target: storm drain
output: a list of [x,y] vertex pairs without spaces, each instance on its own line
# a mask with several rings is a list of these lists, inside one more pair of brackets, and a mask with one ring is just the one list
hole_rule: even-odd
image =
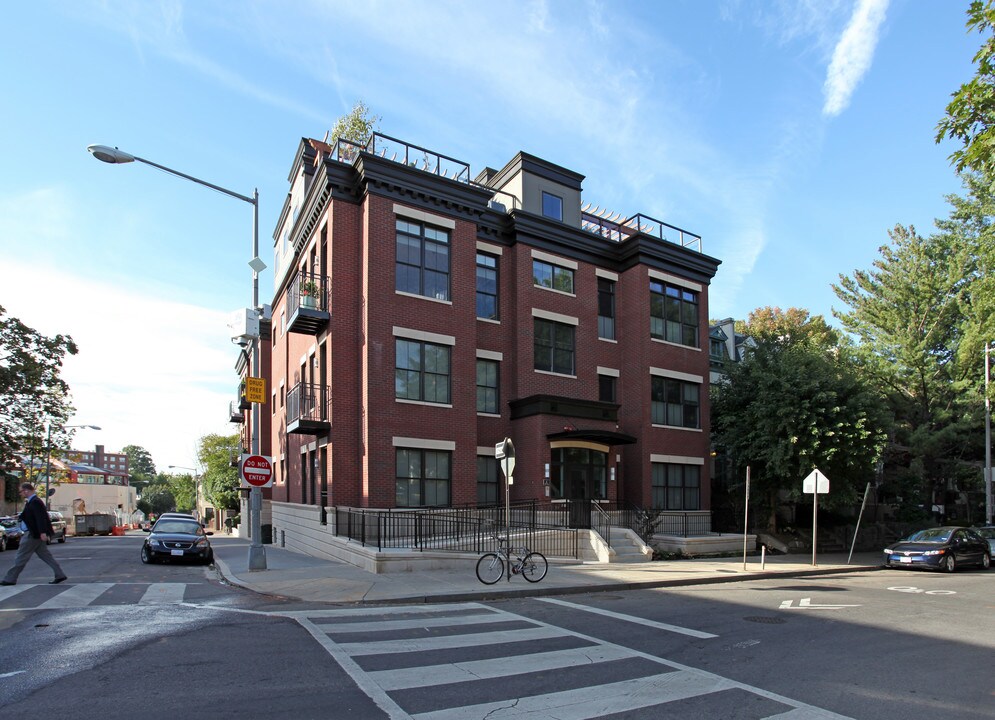
[[748,616],[743,618],[745,621],[764,624],[783,624],[787,622],[784,618],[773,616]]

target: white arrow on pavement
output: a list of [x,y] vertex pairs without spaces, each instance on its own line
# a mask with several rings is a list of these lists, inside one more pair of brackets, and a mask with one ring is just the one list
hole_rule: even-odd
[[780,609],[826,609],[833,610],[851,607],[859,607],[859,605],[851,605],[847,604],[843,605],[815,604],[811,603],[811,598],[804,598],[799,600],[796,606],[792,604],[792,600],[783,601],[780,606]]

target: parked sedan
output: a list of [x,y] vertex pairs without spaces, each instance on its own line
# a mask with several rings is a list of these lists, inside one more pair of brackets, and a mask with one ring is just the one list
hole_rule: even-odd
[[19,546],[22,533],[18,519],[13,517],[2,517],[0,520],[0,530],[2,530],[2,534],[0,534],[0,551],[4,551],[8,548],[15,548]]
[[995,556],[995,526],[985,526],[983,527],[974,528],[978,533],[980,535],[987,540],[990,548],[990,555]]
[[66,543],[67,524],[61,512],[52,511],[48,513],[52,525],[53,531],[47,542],[48,545],[54,540],[60,543]]
[[206,531],[202,525],[194,519],[172,518],[160,518],[150,530],[146,530],[149,534],[146,538],[141,550],[141,559],[143,563],[149,564],[161,561],[184,560],[191,560],[210,565],[213,561],[213,551],[207,536],[214,534]]
[[978,565],[987,570],[991,565],[991,551],[987,541],[973,529],[947,526],[922,530],[884,549],[884,563],[886,567],[921,567],[952,572],[960,565]]

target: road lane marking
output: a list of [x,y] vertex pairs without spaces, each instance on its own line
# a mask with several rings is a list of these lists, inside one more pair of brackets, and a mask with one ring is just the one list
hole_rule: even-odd
[[[354,643],[340,643],[339,647],[352,656],[361,656],[418,652],[474,646],[523,642],[559,637],[563,632],[558,629],[546,626],[525,629],[499,630],[483,633],[426,638],[413,640],[404,640],[366,641]],[[524,618],[514,618],[519,622]],[[327,633],[327,629],[322,628],[323,632]]]
[[35,609],[50,609],[73,608],[87,606],[107,590],[112,587],[115,583],[89,583],[69,586],[59,594],[36,606]]
[[137,604],[141,605],[168,604],[178,604],[182,602],[186,586],[186,583],[155,583],[150,585]]
[[18,671],[9,672],[1,674],[0,675],[0,679],[1,679],[14,676],[18,674],[21,674],[27,672],[24,670],[20,670]]
[[1,602],[10,598],[31,588],[36,587],[34,584],[21,584],[23,585],[5,586],[0,586],[0,602]]
[[664,623],[593,607],[569,602],[552,598],[536,598],[537,600],[597,614],[662,630],[686,635],[702,639],[717,638],[717,635],[701,631]]
[[780,606],[780,609],[790,609],[835,610],[853,607],[860,607],[860,605],[846,604],[815,604],[811,602],[811,598],[804,598],[799,600],[797,606],[793,606],[793,601],[789,600],[783,601]]

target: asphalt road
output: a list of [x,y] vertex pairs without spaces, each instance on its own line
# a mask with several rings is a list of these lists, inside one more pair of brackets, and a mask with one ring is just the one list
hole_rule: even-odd
[[[888,720],[995,718],[995,681],[990,667],[995,643],[995,572],[964,571],[949,575],[897,570],[796,580],[774,579],[720,585],[448,605],[400,607],[344,607],[281,601],[222,584],[211,568],[175,565],[143,566],[137,558],[141,538],[78,538],[51,548],[71,578],[64,586],[48,586],[49,568],[33,559],[16,588],[0,588],[0,708],[7,717],[196,718],[287,716],[295,718],[417,718],[424,720],[518,717],[595,718],[860,718]],[[0,554],[0,573],[14,559],[10,552]]]

